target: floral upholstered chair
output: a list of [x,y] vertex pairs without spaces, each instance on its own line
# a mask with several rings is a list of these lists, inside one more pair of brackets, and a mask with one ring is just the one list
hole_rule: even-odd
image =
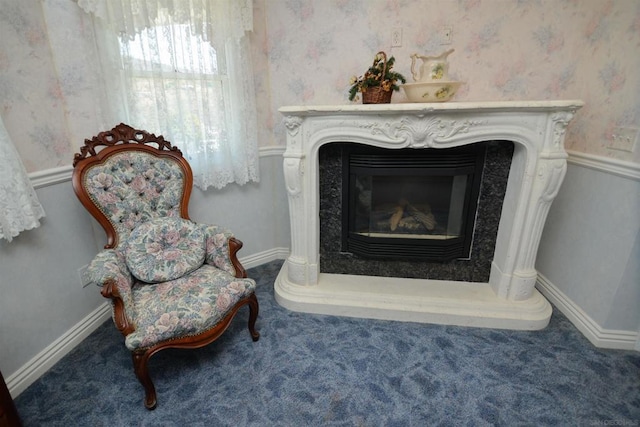
[[236,255],[243,244],[228,231],[215,225],[196,224],[188,218],[188,204],[193,182],[191,169],[179,150],[161,137],[121,124],[87,141],[74,158],[73,188],[80,201],[106,231],[107,243],[90,264],[88,272],[92,280],[102,287],[101,294],[112,301],[114,323],[125,338],[125,345],[132,353],[135,373],[145,390],[145,407],[154,409],[157,401],[155,389],[147,368],[149,358],[160,350],[171,348],[198,348],[213,342],[226,330],[239,308],[248,305],[250,311],[248,327],[254,341],[258,341],[259,333],[254,329],[259,307],[255,292],[255,282],[248,278]]

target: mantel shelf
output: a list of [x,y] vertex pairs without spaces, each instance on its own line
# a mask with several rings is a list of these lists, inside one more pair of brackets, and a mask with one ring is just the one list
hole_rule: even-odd
[[280,107],[279,112],[286,116],[291,115],[304,116],[333,114],[382,113],[396,114],[401,113],[426,113],[463,112],[503,112],[568,111],[576,111],[583,106],[583,102],[579,100],[563,100],[561,101],[477,101],[430,103],[401,103],[379,104],[358,104],[334,105],[312,105],[290,106]]

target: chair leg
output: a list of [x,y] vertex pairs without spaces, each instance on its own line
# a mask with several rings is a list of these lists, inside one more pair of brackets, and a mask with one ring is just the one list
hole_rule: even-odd
[[252,294],[248,301],[250,312],[248,327],[251,335],[254,342],[260,338],[260,334],[256,331],[255,326],[259,311],[259,304],[256,295]]
[[155,409],[157,403],[155,387],[148,372],[147,363],[150,356],[149,352],[132,352],[135,373],[138,379],[145,389],[145,396],[144,403],[146,408],[150,410]]

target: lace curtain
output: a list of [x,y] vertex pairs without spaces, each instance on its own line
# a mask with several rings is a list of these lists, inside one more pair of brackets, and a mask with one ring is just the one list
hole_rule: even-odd
[[0,119],[0,237],[10,241],[22,231],[37,228],[40,224],[39,219],[46,215],[38,200],[37,196],[18,154],[12,142],[1,118]]
[[247,32],[252,30],[252,0],[77,0],[81,8],[92,15],[105,87],[105,96],[113,116],[106,118],[114,124],[123,121],[135,127],[163,134],[165,138],[179,147],[192,166],[195,185],[204,190],[210,186],[221,188],[231,182],[242,184],[259,179],[255,97],[248,36]]

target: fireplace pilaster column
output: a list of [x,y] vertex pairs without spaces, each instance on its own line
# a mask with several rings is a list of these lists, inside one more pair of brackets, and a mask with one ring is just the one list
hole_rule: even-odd
[[291,230],[291,252],[286,262],[289,280],[293,283],[300,285],[312,285],[317,283],[318,269],[317,262],[313,256],[314,251],[309,249],[309,244],[313,245],[309,228],[309,217],[312,213],[314,203],[312,202],[313,192],[307,188],[309,179],[305,175],[306,169],[305,165],[308,158],[303,151],[304,135],[302,131],[303,118],[293,116],[285,118],[285,124],[288,133],[287,146],[284,156],[283,166],[285,182],[288,196]]
[[566,174],[566,160],[568,156],[564,148],[564,139],[567,125],[574,116],[572,111],[551,113],[546,123],[545,136],[541,139],[536,158],[536,170],[527,207],[523,225],[518,232],[520,242],[518,246],[520,252],[517,255],[512,277],[506,295],[508,299],[518,301],[530,298],[534,290],[537,277],[535,263],[540,240],[549,210],[553,201],[557,195]]
[[537,172],[534,181],[523,226],[519,231],[519,250],[510,283],[507,289],[506,297],[511,300],[518,301],[530,298],[534,290],[538,272],[535,268],[535,262],[539,244],[548,212],[552,202],[559,190],[566,171],[566,155],[556,154],[551,158],[538,158]]

